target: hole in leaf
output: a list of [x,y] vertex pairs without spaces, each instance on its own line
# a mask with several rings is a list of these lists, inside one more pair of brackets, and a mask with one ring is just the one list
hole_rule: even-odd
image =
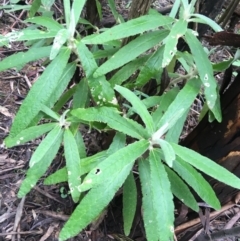
[[95,172],[96,175],[100,174],[101,171],[98,167]]

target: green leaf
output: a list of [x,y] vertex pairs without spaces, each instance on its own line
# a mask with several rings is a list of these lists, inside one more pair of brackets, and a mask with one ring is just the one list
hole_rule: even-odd
[[116,85],[120,85],[134,74],[137,70],[137,69],[141,67],[149,57],[150,56],[142,56],[144,57],[140,57],[130,62],[117,71],[112,77],[109,81],[109,82],[113,88]]
[[66,29],[60,29],[56,35],[54,39],[53,44],[50,55],[50,60],[53,60],[57,55],[60,51],[62,46],[65,44],[69,37],[69,31]]
[[83,42],[87,44],[102,44],[110,41],[124,38],[142,33],[146,31],[158,28],[158,27],[170,24],[175,21],[172,18],[158,14],[149,14],[151,15],[142,16],[138,18],[130,20],[128,22],[115,26],[101,34],[97,35],[91,35],[86,37],[82,39]]
[[112,71],[113,70],[118,68],[133,60],[140,55],[154,46],[158,44],[167,36],[168,32],[167,30],[160,30],[152,32],[151,32],[140,36],[133,40],[128,44],[123,47],[114,55],[97,69],[94,74],[93,76],[96,77],[101,76]]
[[0,71],[3,71],[7,69],[13,68],[20,65],[23,66],[29,62],[37,60],[49,56],[51,48],[51,46],[47,46],[47,47],[32,48],[25,52],[20,52],[16,54],[14,54],[1,60],[0,65]]
[[[201,80],[205,88],[204,89],[205,97],[206,95],[207,104],[211,110],[212,110],[215,105],[217,98],[217,84],[213,74],[213,71],[211,63],[209,60],[207,55],[202,47],[201,43],[199,41],[193,33],[192,31],[188,30],[185,35],[185,40],[188,44],[191,50],[193,56],[196,63],[198,72]],[[214,111],[214,114],[216,118],[220,123],[221,119],[220,111],[218,110],[219,111]]]
[[48,124],[43,124],[38,126],[34,126],[26,129],[22,131],[16,136],[12,138],[9,138],[4,141],[4,144],[9,148],[18,145],[23,144],[31,140],[35,139],[48,132],[56,126],[56,123],[46,123]]
[[70,114],[78,118],[85,121],[92,122],[96,121],[99,122],[107,123],[108,126],[127,135],[131,136],[138,139],[148,138],[150,136],[149,135],[143,127],[139,124],[131,119],[125,118],[119,115],[119,113],[116,108],[108,107],[100,107],[96,108],[91,108],[85,109],[79,108],[71,111]]
[[60,118],[59,114],[55,112],[46,106],[47,105],[42,104],[41,111],[43,112],[50,117],[57,121],[61,120],[60,119]]
[[82,11],[85,4],[86,0],[74,0],[72,4],[70,19],[70,23],[69,27],[71,35],[72,36],[74,35],[75,29],[77,24],[80,17],[80,15]]
[[113,140],[110,146],[107,151],[107,154],[110,155],[114,153],[122,148],[126,145],[126,135],[119,132],[117,132],[113,139]]
[[63,73],[60,79],[57,81],[55,83],[53,91],[49,98],[47,102],[49,107],[51,107],[57,102],[64,91],[66,89],[74,74],[76,69],[76,63],[74,62],[72,63],[67,64],[65,68],[63,69]]
[[137,189],[133,173],[131,171],[125,182],[123,186],[123,212],[124,232],[127,237],[130,233],[136,210],[137,200]]
[[57,102],[52,109],[53,111],[58,112],[59,112],[64,105],[71,99],[76,91],[77,87],[77,85],[74,85],[73,87],[69,89],[64,93],[62,95],[58,101]]
[[186,33],[187,29],[188,22],[186,20],[182,19],[176,21],[174,25],[172,27],[170,32],[168,36],[164,41],[165,45],[164,46],[164,53],[162,63],[162,68],[166,67],[172,60],[175,55],[177,51],[177,47],[178,39],[184,35]]
[[153,133],[155,129],[155,127],[153,121],[153,120],[146,107],[138,97],[131,91],[126,88],[125,88],[118,85],[113,88],[120,93],[128,102],[130,102],[133,108],[134,112],[135,112],[140,116],[146,127],[149,133]]
[[185,122],[188,116],[189,110],[188,108],[183,115],[179,118],[177,122],[167,133],[165,137],[165,140],[169,142],[171,142],[178,143],[179,141],[180,136],[182,132]]
[[173,6],[169,15],[170,17],[175,18],[180,6],[181,2],[181,0],[176,0],[173,5]]
[[199,207],[195,199],[187,185],[186,185],[178,175],[169,168],[166,166],[164,166],[168,176],[169,180],[171,184],[171,189],[173,194],[186,205],[198,213]]
[[143,66],[139,74],[135,84],[140,87],[141,86],[145,85],[148,81],[158,73],[161,74],[162,70],[162,64],[163,56],[164,46],[161,46],[146,62]]
[[57,126],[55,130],[54,130],[55,132],[57,128],[61,130],[60,131],[58,135],[58,138],[55,139],[55,142],[52,142],[52,145],[44,155],[43,155],[41,160],[33,166],[32,167],[28,169],[26,176],[22,183],[19,191],[17,195],[20,198],[26,195],[36,184],[39,179],[46,171],[50,165],[52,161],[56,155],[58,151],[62,141],[62,137],[63,131],[60,126]]
[[214,63],[213,66],[213,71],[220,72],[226,70],[233,62],[234,60],[235,62],[234,58],[230,58],[229,60],[218,62],[220,63]]
[[149,159],[151,172],[150,176],[151,188],[156,221],[155,225],[156,229],[156,233],[158,233],[158,239],[164,241],[173,240],[174,228],[173,224],[174,220],[174,211],[173,198],[170,185],[167,174],[162,163],[159,155],[156,149],[150,151]]
[[162,96],[151,96],[149,97],[148,97],[142,100],[142,101],[147,108],[147,109],[153,107],[155,107],[159,105],[159,102],[160,104],[162,100]]
[[55,126],[47,135],[39,145],[33,154],[29,162],[29,164],[30,168],[34,166],[37,163],[41,161],[47,152],[49,152],[54,145],[55,142],[62,136],[62,132],[61,128],[59,124],[56,124]]
[[120,169],[116,176],[110,174],[106,180],[96,187],[90,190],[75,209],[73,213],[61,231],[59,236],[59,240],[62,241],[66,240],[76,235],[84,228],[96,218],[109,203],[112,199],[127,177],[132,168],[133,163],[129,163],[129,164],[125,166],[121,171]]
[[75,203],[78,202],[80,195],[78,188],[81,183],[81,179],[80,176],[81,172],[79,167],[80,159],[79,153],[78,151],[78,147],[74,137],[72,133],[68,128],[64,132],[64,152],[66,160],[66,164],[68,175],[68,182],[72,198]]
[[141,140],[128,145],[127,147],[122,148],[108,157],[96,167],[90,171],[81,184],[79,189],[81,192],[84,191],[88,190],[91,188],[95,187],[101,183],[106,182],[106,181],[109,177],[110,176],[115,177],[119,175],[118,173],[122,171],[124,168],[130,164],[133,165],[136,159],[142,155],[148,148],[150,143],[146,140]]
[[[213,20],[201,14],[195,13],[190,15],[196,17],[201,20],[202,20],[202,23],[204,23],[208,25],[216,32],[223,31],[223,29]],[[188,19],[191,20],[188,22],[191,22],[192,19]]]
[[34,16],[37,12],[41,5],[41,0],[35,0],[31,3],[31,7],[29,11],[29,16],[30,18]]
[[[94,168],[101,162],[107,158],[107,151],[102,151],[92,156],[84,158],[81,159],[81,163],[78,164],[81,174],[81,176],[88,172]],[[68,178],[67,173],[67,168],[65,167],[58,170],[54,173],[49,176],[44,180],[44,184],[46,185],[50,185],[63,182],[66,182]]]
[[236,176],[223,167],[209,159],[209,158],[205,157],[194,151],[185,147],[172,143],[171,144],[172,146],[177,156],[178,156],[196,168],[210,176],[226,184],[235,188],[240,189],[240,179]]
[[[87,154],[86,151],[86,147],[84,142],[83,137],[80,131],[78,129],[75,135],[75,141],[77,145],[78,151],[80,158],[85,158]],[[81,163],[80,164],[81,166]]]
[[85,72],[88,82],[89,87],[93,98],[98,105],[116,105],[117,100],[116,99],[114,91],[110,84],[106,79],[104,76],[98,78],[94,78],[92,75],[93,73],[97,68],[98,67],[93,56],[93,55],[85,45],[81,42],[76,43],[77,47],[78,55],[82,63],[82,66]]
[[175,125],[178,120],[183,116],[187,109],[189,109],[197,95],[200,89],[201,84],[199,80],[195,78],[194,78],[190,80],[189,80],[182,90],[179,93],[171,104],[160,120],[159,123],[156,123],[156,127],[160,126],[160,128],[152,137],[153,140],[157,140],[168,130]]
[[107,58],[113,55],[120,49],[119,47],[115,47],[115,48],[100,50],[98,50],[94,52],[93,51],[93,55],[95,60],[103,58]]
[[173,168],[176,173],[184,180],[185,180],[187,184],[193,188],[199,196],[203,200],[214,208],[216,209],[220,209],[220,204],[212,188],[208,182],[204,179],[200,173],[196,171],[193,167],[181,159],[178,156],[173,164]]
[[63,25],[62,25],[53,19],[49,17],[43,16],[38,16],[36,17],[28,18],[28,19],[24,21],[30,23],[35,23],[35,24],[43,26],[50,30],[57,31],[61,30],[62,28],[63,30]]
[[108,0],[108,4],[115,19],[117,23],[119,23],[117,22],[123,23],[124,21],[123,17],[117,12],[116,5],[114,0]]
[[160,126],[159,124],[161,124],[160,121],[163,115],[167,110],[170,105],[176,97],[179,92],[179,88],[178,87],[174,87],[176,88],[173,88],[167,92],[165,93],[161,96],[161,100],[157,109],[152,114],[154,122],[157,128],[161,127]]
[[158,141],[159,144],[163,152],[164,158],[164,160],[170,168],[171,166],[172,168],[173,162],[176,158],[175,153],[172,147],[168,142],[163,139],[160,138]]
[[55,29],[56,30],[51,30],[45,31],[36,29],[34,30],[25,29],[23,30],[14,32],[10,32],[4,36],[5,40],[9,41],[10,42],[21,41],[25,41],[41,39],[51,38],[55,37],[58,31]]
[[63,0],[64,8],[64,13],[66,25],[66,28],[69,29],[70,25],[71,10],[70,1],[68,0]]
[[66,50],[60,52],[60,54],[51,62],[37,81],[36,81],[23,102],[16,116],[10,131],[10,137],[14,137],[30,125],[33,120],[38,114],[41,109],[43,103],[44,104],[50,107],[49,103],[51,99],[55,96],[60,97],[54,93],[56,88],[60,86],[58,81],[62,75],[68,60],[70,54],[70,50],[66,49]]
[[75,94],[73,96],[73,109],[80,108],[84,108],[88,106],[90,92],[89,94],[89,88],[87,80],[84,78],[83,80],[82,78],[79,84],[77,84],[77,88]]
[[159,239],[159,238],[156,231],[156,213],[154,209],[153,199],[153,195],[151,187],[151,181],[150,165],[148,161],[146,160],[141,160],[140,159],[138,168],[139,170],[139,175],[141,183],[142,191],[142,209],[144,224],[145,229],[147,238],[147,240],[156,241],[160,240]]

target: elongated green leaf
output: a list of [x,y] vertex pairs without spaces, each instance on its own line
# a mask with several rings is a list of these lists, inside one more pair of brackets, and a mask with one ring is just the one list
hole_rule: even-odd
[[116,5],[114,0],[108,0],[108,3],[112,13],[117,23],[118,22],[123,23],[124,21],[123,17],[119,14],[116,8]]
[[[79,163],[79,168],[81,172],[81,176],[87,173],[94,168],[101,162],[107,158],[108,157],[107,152],[108,151],[102,151],[92,156],[84,158],[81,159],[81,163]],[[46,185],[50,185],[63,182],[66,182],[68,178],[67,173],[67,168],[65,167],[58,170],[54,173],[49,176],[44,180],[44,184]],[[81,164],[81,168],[80,166]]]
[[[185,39],[188,44],[190,48],[197,66],[198,72],[201,80],[205,88],[204,89],[205,97],[206,95],[207,104],[211,110],[212,110],[215,105],[217,98],[217,84],[215,79],[213,75],[213,71],[212,66],[209,60],[207,55],[202,47],[201,43],[199,41],[196,37],[192,32],[192,31],[188,30],[185,35]],[[216,118],[220,123],[221,119],[221,113],[220,109],[214,110],[214,114]]]
[[84,108],[88,106],[90,93],[88,83],[86,79],[82,79],[78,85],[75,93],[73,97],[73,109],[80,108]]
[[177,122],[167,133],[165,137],[165,140],[169,142],[171,142],[178,143],[179,141],[180,136],[182,132],[185,122],[188,116],[189,110],[188,108],[183,115],[179,118]]
[[159,105],[159,102],[160,104],[162,100],[162,96],[152,96],[148,97],[142,100],[142,101],[147,108],[149,108],[154,107]]
[[173,5],[173,6],[169,15],[170,17],[175,18],[180,6],[181,2],[181,0],[176,0]]
[[23,102],[16,116],[13,124],[10,131],[10,137],[14,137],[27,127],[28,127],[33,120],[38,114],[41,109],[42,104],[45,104],[51,107],[48,103],[49,99],[53,97],[56,93],[53,94],[58,85],[59,88],[58,80],[60,79],[68,60],[70,54],[70,50],[66,49],[66,50],[60,52],[60,54],[52,61],[38,80],[36,81]]
[[160,30],[152,32],[139,36],[128,44],[123,47],[114,55],[107,61],[98,68],[95,72],[93,76],[96,77],[101,76],[111,71],[120,67],[133,60],[137,57],[157,44],[158,44],[167,36],[168,32],[167,30]]
[[131,91],[126,88],[125,88],[118,85],[113,88],[118,91],[128,102],[130,102],[133,108],[134,112],[135,112],[140,116],[146,127],[149,133],[153,133],[155,129],[155,127],[153,121],[153,120],[146,107],[138,97]]
[[139,168],[139,175],[141,183],[142,191],[142,208],[145,231],[146,231],[147,240],[156,241],[160,240],[158,234],[156,230],[156,213],[154,209],[153,199],[153,195],[151,187],[151,181],[150,165],[148,161],[146,160],[140,160],[138,170]]
[[160,129],[155,133],[154,134],[152,138],[155,140],[159,139],[164,133],[173,126],[175,125],[179,118],[183,116],[187,109],[189,109],[191,105],[196,97],[200,89],[201,84],[199,80],[195,78],[189,80],[182,90],[179,93],[169,107],[160,120],[156,125],[157,127],[160,126]]
[[50,10],[55,1],[56,0],[41,0],[42,4],[46,10]]
[[38,126],[34,126],[26,129],[22,131],[16,136],[12,138],[9,138],[4,141],[4,144],[9,148],[18,145],[23,144],[31,140],[35,139],[48,132],[56,126],[56,123],[46,123],[48,124],[43,124]]
[[0,63],[0,71],[7,70],[5,69],[13,68],[20,65],[23,66],[29,62],[37,60],[49,56],[51,48],[51,46],[46,46],[48,47],[40,47],[36,49],[29,49],[28,51],[24,52],[20,52],[16,54],[14,54],[8,57],[3,59]]
[[186,205],[198,213],[199,207],[195,199],[187,185],[186,185],[178,175],[169,168],[166,166],[164,166],[168,176],[169,180],[171,184],[171,189],[174,195]]
[[173,162],[176,158],[175,153],[171,145],[166,141],[165,140],[160,138],[158,141],[158,143],[159,143],[164,155],[164,159],[166,163],[167,163],[170,168],[171,166],[172,168]]
[[240,179],[236,176],[218,164],[214,162],[208,158],[203,156],[196,152],[192,150],[173,143],[171,143],[172,146],[176,154],[177,155],[182,159],[201,171],[214,178],[230,186],[240,189]]
[[[214,31],[219,32],[219,31],[223,31],[223,30],[216,22],[209,18],[201,14],[195,13],[190,15],[193,16],[194,16],[202,20],[203,22],[204,23],[209,25]],[[190,18],[190,20],[189,23],[191,20]]]
[[158,234],[159,240],[166,241],[173,239],[174,229],[173,223],[174,221],[174,211],[173,198],[170,185],[167,174],[162,163],[159,155],[156,149],[150,151],[149,159],[151,174],[150,173],[151,188],[153,201],[153,205],[155,213],[156,221],[155,226]]
[[213,207],[213,208],[218,209],[220,208],[220,204],[213,190],[207,181],[203,178],[201,174],[195,170],[192,166],[182,160],[181,160],[178,156],[176,160],[173,164],[173,168],[175,172],[177,172],[180,177],[184,180],[185,180],[188,185],[192,187],[201,198],[207,203]]
[[114,196],[114,195],[122,185],[132,168],[133,163],[130,163],[123,168],[123,169],[119,171],[117,175],[109,175],[107,179],[95,188],[91,189],[76,208],[70,218],[61,231],[59,237],[60,241],[68,240],[67,239],[76,235],[99,215],[103,209],[107,206]]
[[165,93],[161,96],[161,100],[159,104],[159,107],[154,111],[152,115],[153,117],[154,122],[157,128],[161,127],[160,126],[159,124],[161,124],[160,121],[163,115],[167,110],[168,108],[175,98],[179,91],[179,88],[174,88]]
[[29,18],[24,22],[34,23],[38,25],[44,26],[45,27],[50,30],[58,31],[62,29],[63,29],[63,25],[60,24],[52,18],[44,16],[38,16],[36,17]]
[[98,78],[93,78],[93,76],[92,75],[97,68],[97,63],[96,63],[92,53],[89,50],[82,42],[77,42],[77,47],[78,55],[82,63],[82,65],[86,75],[92,96],[97,104],[100,105],[107,105],[107,104],[112,106],[117,104],[117,102],[114,91],[110,84],[106,79],[104,76],[102,76]]
[[[54,88],[49,98],[46,102],[46,103],[50,108],[57,102],[64,91],[67,87],[69,83],[75,72],[76,68],[76,63],[73,62],[66,65],[67,66],[63,69],[63,73],[62,75],[58,81],[54,82],[55,84],[51,87]],[[55,78],[56,80],[56,77]]]
[[[85,158],[87,154],[86,151],[86,147],[84,142],[83,137],[80,131],[78,129],[75,135],[75,139],[77,146],[80,157],[81,158]],[[81,166],[81,163],[80,164]]]
[[80,158],[77,145],[74,137],[72,133],[68,128],[64,132],[64,151],[66,160],[66,164],[68,175],[68,182],[72,198],[75,203],[78,202],[80,195],[80,191],[79,193],[78,187],[81,183],[81,179],[80,176],[81,172],[79,167],[80,159]]
[[64,7],[64,11],[66,26],[68,30],[70,26],[70,19],[71,15],[70,11],[71,12],[70,2],[69,0],[65,0],[63,1]]
[[137,189],[133,173],[131,171],[125,182],[123,186],[123,212],[124,232],[127,237],[130,233],[136,210],[137,200]]
[[168,36],[164,41],[165,45],[164,50],[164,54],[162,62],[162,66],[163,68],[165,67],[171,62],[177,51],[177,47],[178,39],[184,35],[186,33],[187,29],[188,22],[186,20],[182,19],[181,19],[177,21],[176,22],[172,27],[170,32]]
[[119,113],[117,109],[109,107],[100,107],[98,108],[91,108],[85,109],[79,108],[71,111],[71,115],[72,115],[82,120],[90,122],[94,122],[95,121],[100,122],[107,123],[109,127],[110,127],[125,134],[133,137],[138,139],[147,138],[149,137],[149,135],[143,127],[136,122],[129,119],[123,117],[119,115]]
[[[125,135],[121,133],[117,133],[114,138],[108,150],[100,152],[92,156],[84,158],[82,158],[79,164],[80,174],[81,176],[87,173],[98,165],[110,155],[114,153],[119,150],[125,146],[126,139]],[[65,166],[49,176],[44,180],[44,184],[46,185],[50,185],[62,182],[66,182],[67,180],[67,170]],[[78,138],[76,134],[75,139]],[[81,157],[81,153],[79,150],[80,156]]]
[[60,115],[52,110],[46,106],[47,105],[42,104],[41,111],[43,112],[50,117],[57,121],[61,120],[60,119]]
[[78,85],[74,85],[74,86],[66,91],[60,98],[57,102],[52,109],[53,111],[58,112],[59,112],[62,107],[67,103],[74,94],[76,92],[77,86]]
[[71,14],[70,19],[70,23],[72,36],[73,36],[75,28],[77,24],[80,17],[80,15],[82,11],[85,4],[86,0],[74,0],[72,4]]
[[65,44],[69,37],[69,31],[66,29],[60,29],[56,35],[54,39],[53,45],[51,51],[50,56],[50,60],[52,60],[56,57],[60,50],[63,45]]
[[122,148],[126,145],[126,135],[119,132],[117,132],[110,146],[107,151],[107,154],[110,155],[114,153]]
[[149,30],[154,29],[160,26],[164,26],[165,25],[170,24],[175,21],[172,18],[158,14],[149,14],[151,15],[142,16],[138,18],[134,19],[111,28],[103,33],[98,35],[91,35],[86,37],[82,39],[83,42],[87,44],[100,44],[108,42],[112,40],[115,40],[135,35],[142,33]]
[[37,12],[41,5],[41,0],[35,0],[31,3],[31,7],[29,11],[29,17],[33,17]]
[[98,51],[93,52],[93,57],[94,55],[95,60],[103,58],[107,58],[113,55],[120,49],[119,47],[115,47],[115,48],[100,50],[96,50]]
[[62,141],[62,138],[63,130],[61,130],[58,136],[58,138],[56,138],[55,142],[52,142],[52,144],[51,148],[48,148],[48,151],[43,155],[42,160],[41,160],[32,167],[29,169],[28,169],[26,177],[22,183],[20,189],[18,193],[18,197],[20,198],[26,195],[36,184],[39,179],[46,171],[50,165],[52,161],[57,153]]
[[109,82],[113,88],[116,85],[120,85],[125,81],[131,76],[132,76],[137,69],[140,68],[149,57],[150,56],[142,56],[144,57],[140,57],[132,61],[124,66],[115,73],[109,81]]
[[27,29],[23,30],[14,32],[10,32],[4,36],[5,40],[12,42],[19,41],[25,41],[41,39],[51,38],[55,37],[58,31],[56,29],[54,30],[48,30],[47,32],[42,30],[36,30],[38,29],[32,30]]
[[161,69],[162,64],[164,48],[164,46],[161,46],[146,62],[143,66],[139,74],[135,84],[138,86],[142,86],[146,84],[153,76],[154,78],[156,74],[159,73],[161,74],[162,68]]
[[56,125],[47,135],[37,148],[31,158],[29,162],[29,164],[30,168],[34,166],[37,163],[41,161],[47,152],[49,152],[49,151],[57,140],[61,137],[62,133],[62,132],[61,128],[59,124],[56,124]]
[[132,164],[133,166],[134,161],[139,157],[147,150],[149,146],[149,142],[146,140],[141,140],[131,144],[130,144],[126,147],[122,148],[108,157],[96,167],[92,170],[89,173],[83,181],[79,188],[80,192],[85,191],[90,189],[91,188],[95,187],[101,183],[106,181],[109,177],[110,176],[116,177],[121,170],[123,170],[127,165]]
[[78,53],[78,57],[80,58],[81,62],[82,62],[83,68],[85,72],[86,77],[89,78],[94,72],[97,68],[98,67],[93,55],[89,50],[83,43],[82,41],[78,41],[80,42],[76,42],[77,49]]

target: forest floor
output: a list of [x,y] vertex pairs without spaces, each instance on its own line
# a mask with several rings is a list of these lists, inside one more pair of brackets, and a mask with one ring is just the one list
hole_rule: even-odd
[[[28,163],[32,154],[39,143],[41,139],[9,149],[0,148],[0,241],[10,240],[14,241],[57,241],[58,234],[66,221],[74,210],[75,206],[67,192],[68,187],[66,183],[48,186],[43,185],[44,176],[28,195],[22,199],[18,199],[17,194],[20,185],[28,168]],[[43,71],[43,68],[40,61],[26,65],[22,70],[11,69],[0,73],[0,145],[8,134],[14,117],[22,102],[34,82]],[[93,241],[104,240],[131,240],[142,241],[146,240],[143,234],[143,225],[141,220],[135,220],[134,227],[130,238],[124,237],[122,227],[121,197],[117,196],[111,203],[106,214],[104,219],[100,224],[94,223],[76,237],[69,239],[69,241],[82,241],[89,240]],[[21,29],[26,12],[22,11],[6,13],[0,10],[0,34],[5,34],[11,31]],[[87,133],[86,129],[84,140],[88,149],[88,155],[92,155],[102,149],[105,137],[96,132]],[[220,218],[213,220],[212,228],[222,228],[239,208],[235,206],[228,210],[228,214],[224,214]],[[4,58],[16,52],[23,51],[26,47],[18,43],[14,43],[10,49],[4,47],[0,47],[0,61]],[[62,151],[60,151],[45,175],[45,177],[57,170],[64,165],[64,160]],[[197,124],[195,111],[199,114],[199,104],[192,110],[192,117],[188,118],[183,135],[184,138],[189,131]],[[215,51],[215,59],[219,60],[219,53],[222,58],[228,59],[231,56],[227,50],[219,48],[219,51]],[[127,14],[128,9],[128,0],[124,1],[118,0],[118,7],[121,13]],[[157,8],[164,8],[170,5],[169,1],[154,1]],[[0,0],[0,6],[6,1]],[[141,218],[141,213],[137,216]],[[106,4],[105,8],[108,9]]]

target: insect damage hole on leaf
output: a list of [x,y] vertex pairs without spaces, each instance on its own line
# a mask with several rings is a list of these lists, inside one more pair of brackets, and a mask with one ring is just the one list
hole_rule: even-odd
[[98,167],[95,172],[96,175],[98,175],[102,172],[101,171]]

